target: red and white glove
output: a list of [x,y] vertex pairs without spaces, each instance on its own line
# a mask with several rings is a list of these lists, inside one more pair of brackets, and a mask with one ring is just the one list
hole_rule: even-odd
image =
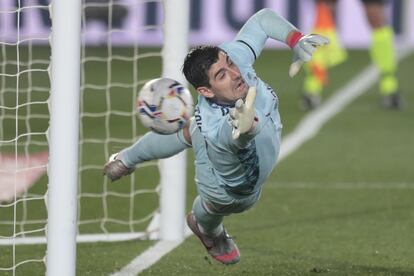
[[289,69],[289,76],[292,77],[296,75],[299,71],[303,64],[310,61],[313,53],[316,49],[318,47],[325,45],[329,43],[329,39],[323,36],[316,34],[303,35],[301,32],[297,31],[289,34],[287,39],[287,43],[294,53],[293,57],[293,61]]

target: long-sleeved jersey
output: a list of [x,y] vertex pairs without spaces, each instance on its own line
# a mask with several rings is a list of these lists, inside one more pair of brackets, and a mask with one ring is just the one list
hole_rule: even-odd
[[[278,109],[278,99],[274,90],[257,76],[253,67],[254,62],[261,52],[268,37],[272,37],[279,40],[284,40],[289,32],[296,29],[282,18],[266,9],[250,18],[233,41],[219,46],[226,53],[239,69],[246,83],[250,86],[256,86],[257,90],[255,109],[258,123],[252,133],[245,134],[236,140],[232,140],[232,130],[229,113],[232,106],[225,106],[214,103],[200,95],[195,110],[195,120],[191,122],[190,130],[195,157],[196,173],[196,181],[200,195],[204,196],[209,200],[220,203],[228,203],[228,195],[237,197],[248,195],[258,192],[274,168],[279,152],[282,126]],[[283,24],[280,27],[274,24]]]
[[[269,9],[264,9],[252,16],[246,23],[232,42],[224,43],[219,46],[230,58],[239,69],[245,82],[250,86],[256,86],[257,92],[255,107],[255,111],[258,122],[252,133],[242,134],[239,139],[234,140],[231,135],[232,129],[229,112],[234,107],[221,105],[210,101],[200,95],[195,110],[195,115],[190,124],[190,133],[195,156],[196,175],[195,179],[200,196],[213,202],[224,204],[230,204],[236,198],[240,198],[259,193],[263,184],[274,168],[279,152],[282,126],[278,110],[278,99],[274,90],[257,76],[253,67],[254,62],[261,52],[268,37],[284,42],[291,31],[297,29],[284,19]],[[149,160],[171,156],[191,146],[185,141],[182,130],[176,134],[168,135],[162,135],[150,132],[138,140],[134,145],[121,151],[119,157],[128,168],[132,167],[139,163]],[[256,200],[259,196],[254,196],[250,198]]]

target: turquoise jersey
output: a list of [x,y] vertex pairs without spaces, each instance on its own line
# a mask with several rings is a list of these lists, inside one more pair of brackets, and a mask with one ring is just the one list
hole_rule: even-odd
[[246,83],[250,86],[256,86],[257,92],[255,110],[258,121],[254,133],[242,135],[239,139],[233,141],[231,133],[232,129],[229,113],[232,106],[223,106],[209,101],[200,95],[195,110],[195,119],[191,121],[190,129],[192,144],[195,153],[196,179],[199,194],[206,199],[221,204],[230,204],[236,199],[247,197],[257,200],[258,196],[250,196],[260,193],[262,186],[275,167],[280,148],[282,126],[278,109],[278,99],[274,90],[257,76],[253,66],[254,62],[260,54],[268,38],[284,42],[291,31],[298,31],[293,25],[269,9],[263,9],[249,19],[232,42],[224,43],[219,46],[230,58],[239,69]]
[[255,109],[258,122],[254,133],[236,140],[232,140],[229,112],[233,107],[220,105],[211,102],[200,95],[195,110],[195,119],[191,122],[190,129],[195,156],[196,178],[197,187],[200,195],[208,200],[222,204],[229,204],[233,199],[251,195],[260,192],[262,186],[274,168],[279,152],[281,140],[281,132],[282,126],[278,109],[278,99],[274,90],[257,76],[252,66],[257,54],[253,48],[262,49],[247,39],[240,41],[240,34],[235,41],[218,46],[228,54],[231,59],[238,67],[244,79],[249,86],[256,86],[257,90]]
[[269,9],[264,9],[257,13],[249,19],[232,42],[224,43],[219,46],[230,58],[239,69],[246,83],[250,86],[256,86],[257,92],[255,110],[258,121],[254,133],[242,135],[239,139],[233,140],[231,134],[232,130],[229,113],[233,107],[220,105],[212,102],[200,95],[195,110],[195,118],[191,121],[190,130],[195,157],[196,174],[195,178],[200,196],[210,201],[222,204],[231,204],[234,200],[249,196],[256,201],[258,197],[252,195],[260,193],[262,186],[275,167],[280,148],[282,124],[278,110],[278,98],[274,90],[257,76],[253,66],[254,62],[260,54],[265,44],[266,40],[270,37],[276,40],[285,41],[288,34],[296,29],[295,27]]
[[[258,121],[253,133],[242,134],[239,139],[233,140],[231,134],[232,130],[229,113],[233,107],[220,105],[209,101],[200,95],[195,110],[195,115],[190,122],[190,131],[195,157],[196,174],[195,178],[199,194],[202,198],[212,202],[226,205],[234,203],[235,200],[249,206],[258,199],[262,186],[274,168],[279,152],[282,126],[278,110],[278,99],[274,90],[257,76],[253,67],[254,62],[261,52],[268,37],[284,42],[288,34],[296,29],[287,21],[269,9],[263,9],[250,18],[233,41],[219,46],[231,59],[239,69],[246,83],[250,86],[256,86],[257,91],[255,110]],[[121,151],[118,156],[127,167],[131,168],[137,164],[149,160],[171,156],[190,146],[184,140],[182,130],[178,134],[162,135],[150,132],[138,140],[134,145]]]

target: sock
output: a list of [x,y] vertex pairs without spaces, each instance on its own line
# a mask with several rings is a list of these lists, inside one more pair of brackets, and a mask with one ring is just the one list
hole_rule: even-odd
[[393,40],[393,31],[389,26],[385,26],[385,27],[374,29],[372,33],[372,42],[370,52],[373,63],[377,66],[381,73],[380,84],[380,93],[383,95],[388,95],[393,93],[398,90],[398,81],[396,77],[396,61],[394,45]]
[[199,228],[202,233],[207,235],[216,237],[220,235],[223,232],[224,228],[222,224],[219,225],[219,226],[212,230],[205,229],[201,224],[197,223],[197,224]]
[[306,64],[305,69],[306,75],[304,81],[304,90],[306,94],[311,95],[318,95],[322,94],[323,86],[326,84],[327,80],[327,71],[323,66],[319,66],[316,62],[312,62],[311,64]]
[[328,68],[335,66],[345,61],[347,57],[347,53],[340,43],[336,29],[335,23],[329,7],[326,3],[321,2],[317,4],[316,9],[315,27],[313,32],[324,36],[331,40],[329,44],[319,48],[313,53],[312,61],[307,64],[305,73],[306,73],[304,84],[304,90],[307,94],[314,95],[321,95],[323,88],[328,83]]
[[222,224],[223,216],[216,214],[209,213],[203,205],[204,205],[200,196],[197,196],[193,204],[193,212],[197,220],[200,231],[204,234],[212,236],[217,236],[223,232],[224,228]]

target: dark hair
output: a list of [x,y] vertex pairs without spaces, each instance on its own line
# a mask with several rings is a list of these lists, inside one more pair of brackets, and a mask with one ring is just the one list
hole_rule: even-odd
[[213,64],[218,61],[218,56],[220,49],[216,46],[198,46],[189,51],[185,59],[183,64],[182,71],[186,78],[188,82],[192,84],[196,88],[203,86],[210,87],[208,74],[207,73],[211,66]]

